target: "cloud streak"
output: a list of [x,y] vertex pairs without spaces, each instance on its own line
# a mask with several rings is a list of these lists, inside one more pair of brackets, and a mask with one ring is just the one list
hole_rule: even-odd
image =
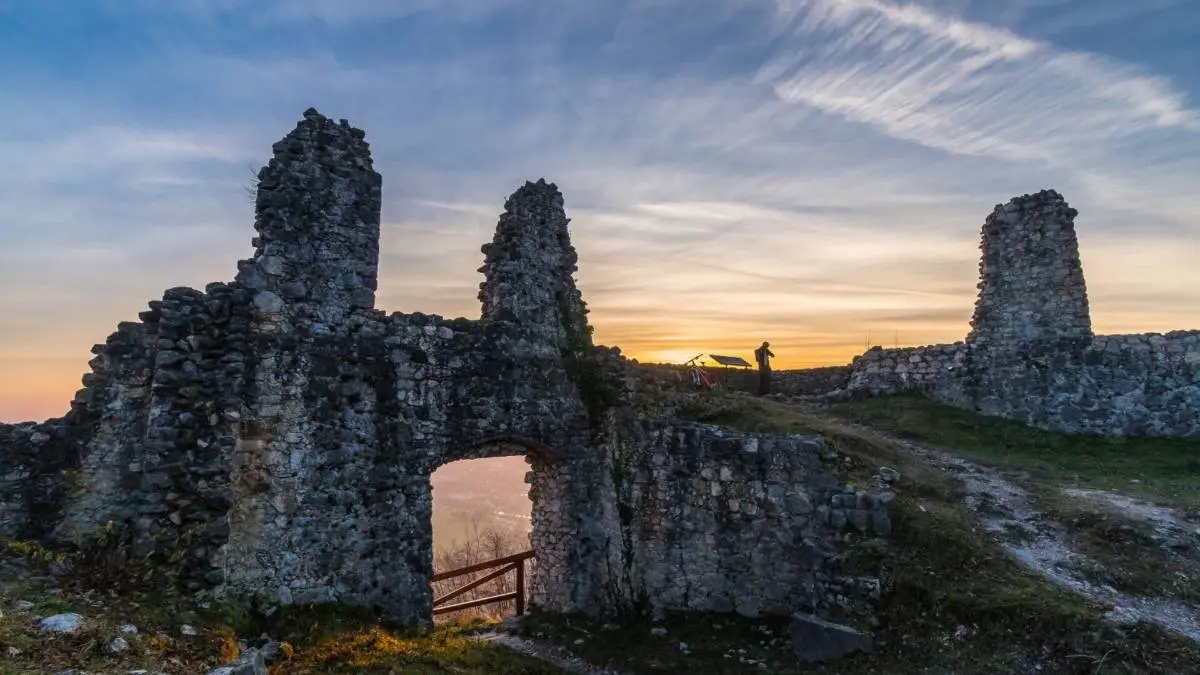
[[[951,153],[991,155],[1014,161],[1053,160],[1078,141],[1109,142],[1114,138],[1167,127],[1200,132],[1200,115],[1168,81],[1098,55],[1066,51],[998,29],[967,22],[918,7],[876,0],[780,0],[780,19],[790,26],[793,36],[820,45],[775,59],[759,75],[772,84],[782,99],[806,104],[876,126],[891,134]],[[816,69],[803,67],[815,55],[840,64],[836,68]]]
[[[1009,5],[967,0],[710,0],[634,0],[549,6],[529,0],[375,2],[190,0],[178,3],[99,3],[64,14],[65,5],[0,9],[0,79],[12,123],[0,132],[0,176],[0,420],[35,409],[61,411],[88,359],[87,349],[169,287],[229,279],[249,247],[253,214],[244,187],[303,109],[313,106],[365,129],[385,185],[379,305],[384,309],[476,316],[480,244],[489,240],[506,196],[524,181],[545,176],[563,188],[580,262],[579,280],[601,340],[643,359],[685,359],[702,350],[742,353],[769,337],[784,366],[845,362],[873,336],[888,345],[953,341],[965,335],[975,292],[978,231],[991,206],[1018,194],[1055,186],[1081,211],[1078,224],[1097,329],[1121,331],[1177,328],[1199,302],[1200,272],[1185,254],[1195,237],[1200,149],[1194,101],[1200,82],[1180,79],[1165,46],[1186,44],[1186,28],[1105,0],[1102,15],[1154,25],[1157,48],[1137,58],[1104,49],[1107,20],[1070,30],[1070,44],[1052,37],[1084,13],[1085,0],[1040,0]],[[45,371],[27,404],[16,387]],[[64,41],[82,52],[53,53],[45,46]],[[1053,16],[1056,30],[1039,30]]]
[[[874,0],[779,0],[781,30],[791,48],[761,69],[758,79],[771,85],[782,100],[809,106],[877,129],[889,135],[947,153],[991,157],[1014,163],[1042,164],[1085,175],[1088,167],[1111,165],[1123,159],[1112,148],[1128,137],[1153,146],[1162,142],[1155,132],[1176,132],[1171,144],[1182,142],[1191,150],[1200,150],[1200,115],[1182,91],[1167,79],[1101,55],[1061,49],[1050,44],[1018,36],[1009,30],[969,22],[916,5]],[[1193,220],[1187,209],[1167,204],[1166,215],[1183,220]],[[829,63],[831,67],[811,68],[813,62]]]

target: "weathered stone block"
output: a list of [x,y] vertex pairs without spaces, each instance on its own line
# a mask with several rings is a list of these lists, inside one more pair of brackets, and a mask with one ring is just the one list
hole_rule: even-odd
[[874,643],[871,637],[846,626],[829,622],[811,614],[795,614],[792,619],[791,634],[793,648],[800,663],[818,663],[838,660],[859,652],[873,652]]

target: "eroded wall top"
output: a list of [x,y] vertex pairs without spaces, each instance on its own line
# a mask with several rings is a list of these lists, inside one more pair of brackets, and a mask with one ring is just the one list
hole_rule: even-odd
[[364,131],[351,127],[346,120],[334,121],[309,108],[294,130],[273,146],[273,156],[258,174],[254,247],[254,258],[239,262],[237,281],[254,293],[253,300],[258,316],[282,330],[294,328],[320,334],[339,326],[353,309],[374,308],[378,273],[382,177],[374,169]]
[[536,182],[527,182],[507,199],[492,241],[481,248],[486,260],[480,270],[485,276],[479,295],[484,319],[513,321],[539,329],[546,342],[564,347],[571,345],[585,347],[592,343],[586,317],[587,310],[573,277],[577,270],[578,256],[570,240],[563,196],[555,184],[540,179]]

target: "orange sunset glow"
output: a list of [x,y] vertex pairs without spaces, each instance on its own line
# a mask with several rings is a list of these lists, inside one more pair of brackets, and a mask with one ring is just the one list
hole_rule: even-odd
[[[625,355],[644,361],[680,363],[700,353],[736,354],[748,358],[763,338],[771,341],[778,369],[845,364],[869,344],[909,346],[959,340],[966,334],[974,300],[976,253],[972,233],[945,244],[900,236],[853,261],[848,250],[839,260],[836,239],[797,241],[792,248],[805,251],[794,264],[748,266],[729,263],[651,262],[651,250],[629,261],[596,254],[617,243],[587,234],[585,217],[571,213],[581,257],[579,279],[599,343],[621,346]],[[62,415],[86,371],[92,344],[102,341],[122,320],[134,320],[148,300],[161,296],[150,289],[228,279],[241,243],[231,236],[225,261],[215,258],[189,279],[163,270],[119,285],[129,291],[102,304],[86,306],[82,299],[30,307],[23,318],[22,340],[6,339],[0,357],[0,419],[9,422]],[[1086,216],[1078,218],[1096,331],[1102,333],[1165,331],[1188,325],[1188,296],[1200,287],[1200,272],[1188,265],[1189,250],[1180,245],[1152,249],[1116,239],[1088,242]],[[384,257],[377,306],[390,311],[420,311],[448,316],[477,316],[477,237],[445,252],[445,272],[433,281],[411,277],[387,262],[406,226],[392,222],[384,226]],[[819,270],[822,280],[802,278],[805,269]],[[909,265],[888,260],[888,255],[915,262]]]
[[[38,419],[63,413],[86,370],[90,348],[168,289],[233,279],[237,260],[251,255],[254,174],[308,106],[364,129],[384,185],[378,308],[477,317],[480,245],[490,240],[505,198],[526,180],[553,180],[563,192],[596,339],[640,360],[680,362],[703,352],[750,356],[756,344],[770,340],[779,369],[844,364],[869,345],[904,346],[956,341],[966,335],[976,293],[979,231],[992,207],[1019,195],[1053,187],[1073,206],[1095,329],[1100,333],[1164,331],[1200,325],[1200,191],[1200,120],[1192,81],[1171,63],[1130,62],[1051,39],[1011,23],[1022,13],[983,2],[964,17],[945,7],[844,0],[741,4],[712,16],[703,40],[677,24],[667,4],[584,4],[537,15],[536,39],[478,28],[497,16],[535,12],[501,2],[453,3],[441,12],[398,8],[412,3],[306,3],[238,8],[246,22],[230,22],[225,3],[108,4],[84,13],[106,28],[48,4],[0,27],[6,114],[0,144],[0,420]],[[38,44],[24,22],[80,32],[80,39]]]

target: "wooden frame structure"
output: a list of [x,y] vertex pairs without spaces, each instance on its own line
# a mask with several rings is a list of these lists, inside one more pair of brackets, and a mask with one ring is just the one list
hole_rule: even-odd
[[[524,552],[436,574],[431,577],[431,582],[441,581],[497,567],[501,568],[433,600],[433,615],[437,615],[512,600],[516,600],[516,615],[523,615],[525,611],[525,561],[535,558],[534,550]],[[516,591],[449,605],[445,603],[504,575],[515,570],[516,574]]]

